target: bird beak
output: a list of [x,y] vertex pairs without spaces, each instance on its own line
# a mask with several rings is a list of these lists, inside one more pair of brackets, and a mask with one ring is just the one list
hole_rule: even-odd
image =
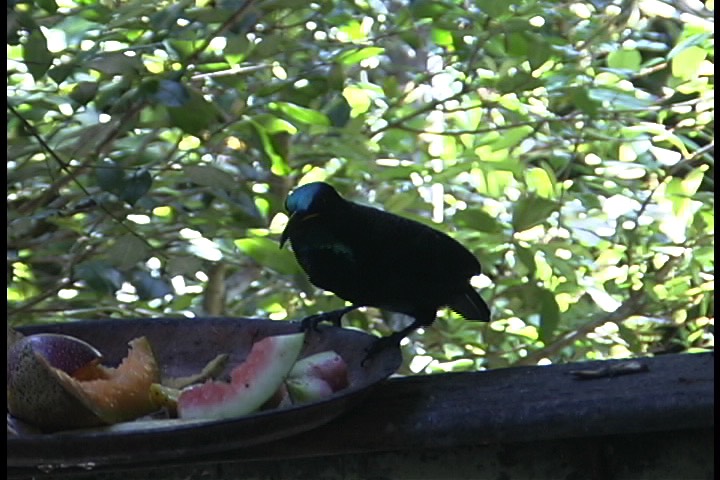
[[288,239],[294,224],[294,219],[296,218],[295,214],[291,214],[286,225],[286,226],[281,235],[280,242],[280,248],[282,249],[284,245]]

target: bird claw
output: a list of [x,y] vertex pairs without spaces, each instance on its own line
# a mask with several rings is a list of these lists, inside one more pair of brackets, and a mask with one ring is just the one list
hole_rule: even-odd
[[371,358],[388,348],[399,348],[400,342],[404,336],[400,336],[396,334],[392,334],[387,336],[376,339],[366,350],[365,356],[361,362],[361,367],[364,367]]
[[318,324],[325,322],[337,327],[341,327],[341,321],[344,314],[357,307],[347,307],[340,309],[311,315],[302,319],[301,322],[301,331],[305,332],[309,330],[319,331]]
[[310,330],[315,331],[319,330],[318,326],[321,322],[326,321],[333,321],[331,320],[327,320],[325,314],[321,313],[322,314],[316,314],[306,317],[301,320],[301,331],[305,332]]

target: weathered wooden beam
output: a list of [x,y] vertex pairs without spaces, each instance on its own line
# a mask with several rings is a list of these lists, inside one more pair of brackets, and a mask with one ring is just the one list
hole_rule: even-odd
[[234,452],[230,456],[237,459],[282,458],[305,455],[331,454],[411,449],[415,450],[519,442],[535,442],[545,440],[709,428],[714,426],[714,353],[661,356],[637,360],[648,367],[645,372],[581,381],[569,372],[617,365],[623,361],[592,362],[536,367],[520,367],[488,371],[407,377],[390,380],[355,409],[330,424],[294,437]]

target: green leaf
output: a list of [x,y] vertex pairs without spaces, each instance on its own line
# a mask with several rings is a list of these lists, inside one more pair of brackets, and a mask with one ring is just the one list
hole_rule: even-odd
[[709,169],[708,165],[702,165],[697,167],[687,174],[685,178],[681,181],[683,191],[686,196],[691,197],[696,194],[703,180],[705,172]]
[[434,43],[439,46],[446,47],[450,47],[454,44],[452,32],[451,31],[439,28],[433,28],[431,31],[431,37]]
[[521,232],[546,221],[550,215],[558,209],[558,203],[544,198],[533,195],[529,195],[520,198],[515,204],[513,211],[512,225],[515,232]]
[[639,71],[642,63],[642,57],[639,51],[635,49],[622,49],[611,52],[608,56],[607,61],[609,68],[630,70],[631,71]]
[[499,17],[507,13],[512,6],[511,2],[500,1],[494,0],[476,0],[476,4],[478,8],[479,8],[489,16],[493,18]]
[[188,101],[182,107],[167,107],[168,114],[171,122],[174,126],[178,127],[187,133],[198,137],[213,125],[219,117],[218,109],[214,105],[206,100],[197,92],[192,90]]
[[532,46],[527,53],[527,58],[532,69],[534,70],[542,66],[552,55],[552,49],[546,40],[541,35],[530,35],[530,39]]
[[57,10],[58,8],[57,4],[55,0],[35,0],[35,3],[41,8],[45,10],[50,13],[54,14]]
[[286,160],[283,156],[278,154],[268,133],[262,125],[255,121],[250,122],[255,128],[255,130],[262,145],[265,153],[271,162],[271,170],[274,174],[282,176],[288,175],[291,170]]
[[524,72],[517,72],[512,74],[502,76],[499,81],[497,86],[499,91],[504,94],[532,90],[543,85],[543,82],[538,78],[533,77],[530,73]]
[[568,89],[568,92],[571,100],[575,106],[585,113],[592,116],[597,116],[598,102],[590,97],[587,87],[575,87]]
[[89,287],[101,294],[111,295],[121,288],[124,278],[121,272],[112,266],[108,262],[101,260],[90,260],[79,264],[75,267],[74,272],[76,278],[87,283]]
[[527,276],[530,278],[534,278],[537,266],[535,259],[534,252],[530,248],[524,247],[520,245],[515,244],[514,246],[516,255],[518,259],[527,269]]
[[139,56],[127,56],[120,52],[102,52],[87,62],[85,66],[99,71],[109,76],[120,75],[131,77],[135,76],[144,69],[142,62]]
[[332,103],[330,109],[328,110],[327,115],[333,127],[342,128],[350,121],[351,107],[343,95],[338,95]]
[[106,256],[113,265],[121,269],[125,270],[134,266],[139,262],[145,260],[148,253],[148,245],[133,234],[128,233],[116,239],[110,248],[106,251]]
[[671,63],[672,75],[683,80],[688,80],[696,76],[701,64],[707,58],[707,51],[701,47],[695,46],[690,46],[680,52],[672,58]]
[[133,205],[144,195],[148,192],[152,184],[152,178],[148,171],[144,169],[134,171],[127,177],[126,172],[119,164],[113,162],[104,162],[102,165],[96,168],[95,175],[97,184],[101,189],[114,194],[131,205]]
[[180,107],[187,103],[190,99],[188,91],[182,83],[172,80],[163,79],[158,82],[157,89],[154,93],[153,97],[162,104],[168,107]]
[[135,288],[138,296],[140,300],[146,301],[158,298],[162,298],[169,294],[175,293],[173,289],[165,280],[151,276],[147,271],[134,271],[131,277],[130,282]]
[[510,34],[506,38],[507,50],[508,54],[514,57],[527,57],[528,53],[534,46],[529,43],[524,33],[520,32],[515,32]]
[[37,82],[41,79],[52,65],[53,57],[47,47],[47,41],[44,35],[39,28],[35,28],[31,32],[23,46],[23,58],[29,72]]
[[121,192],[124,181],[125,173],[121,166],[114,162],[105,162],[94,170],[97,184],[103,190],[117,195]]
[[631,93],[610,88],[591,88],[589,91],[589,95],[590,99],[605,103],[609,107],[616,109],[640,109],[649,107],[654,104],[654,99],[650,98],[639,98]]
[[184,165],[183,171],[189,180],[199,185],[206,186],[231,191],[237,188],[237,180],[230,174],[211,165]]
[[199,40],[184,40],[175,38],[171,38],[165,42],[170,49],[181,58],[187,58],[195,52],[202,42],[198,39]]
[[503,131],[502,135],[495,141],[491,145],[493,150],[495,151],[513,147],[520,143],[534,132],[533,128],[529,126],[520,126]]
[[708,39],[712,38],[713,34],[708,32],[694,34],[685,39],[679,43],[668,53],[667,58],[669,60],[673,59],[677,55],[691,47],[700,45],[705,43]]
[[82,82],[78,82],[70,93],[69,96],[76,102],[81,105],[85,105],[92,100],[95,96],[98,90],[98,83],[87,81]]
[[555,188],[554,181],[551,177],[549,171],[543,168],[535,167],[527,170],[525,174],[525,178],[529,191],[537,193],[541,197],[549,199],[555,197]]
[[503,225],[498,221],[496,217],[491,215],[481,208],[470,208],[456,212],[453,218],[454,220],[459,226],[489,233],[499,233],[504,230]]
[[286,102],[273,102],[269,104],[270,109],[278,110],[289,116],[291,118],[302,123],[312,125],[329,126],[330,122],[326,115],[315,110]]
[[345,65],[352,65],[360,62],[366,59],[376,57],[385,51],[385,48],[379,47],[365,47],[359,49],[347,51],[344,52],[338,56],[338,61]]
[[557,302],[554,293],[544,288],[536,288],[536,296],[539,306],[540,319],[539,338],[542,342],[547,343],[552,340],[560,322],[560,310]]
[[253,120],[262,126],[262,127],[268,134],[272,135],[280,133],[287,133],[293,135],[297,133],[298,129],[291,123],[270,113],[266,114],[260,114],[255,116]]
[[170,276],[180,275],[193,276],[199,271],[203,269],[203,260],[193,255],[174,255],[168,259],[166,266],[166,273]]
[[248,54],[251,50],[251,46],[250,42],[245,35],[232,35],[227,38],[227,43],[224,50],[224,56],[230,65],[236,65],[245,60]]
[[54,81],[59,84],[66,80],[70,75],[76,71],[78,67],[73,63],[65,63],[55,66],[51,67],[48,72],[48,76]]
[[234,243],[238,249],[261,265],[272,269],[282,274],[292,275],[302,272],[292,253],[287,249],[280,249],[279,243],[266,238],[257,237],[255,238],[246,238],[235,240]]
[[692,206],[692,201],[691,197],[696,193],[702,182],[704,176],[704,172],[708,169],[708,165],[703,165],[694,169],[684,178],[674,177],[668,183],[666,189],[666,197],[671,201],[673,214],[679,219],[684,219]]
[[414,0],[408,4],[414,18],[418,19],[423,18],[431,18],[436,20],[444,14],[449,8],[449,7],[441,2],[433,0]]
[[149,191],[152,185],[152,177],[148,171],[144,169],[142,169],[132,173],[129,177],[125,178],[122,185],[122,189],[120,193],[120,198],[127,202],[128,204],[133,205],[143,196]]

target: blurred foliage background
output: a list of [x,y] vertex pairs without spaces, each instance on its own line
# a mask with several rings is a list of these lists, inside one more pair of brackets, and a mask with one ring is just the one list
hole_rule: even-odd
[[[12,326],[111,317],[244,316],[292,320],[344,305],[339,298],[310,286],[288,249],[279,250],[277,240],[286,220],[282,205],[290,189],[306,181],[327,180],[350,199],[426,222],[454,236],[476,254],[486,271],[474,284],[493,308],[493,323],[470,323],[445,310],[433,326],[413,335],[405,345],[405,372],[434,372],[702,350],[714,347],[714,2],[691,0],[494,1],[366,0],[195,0],[149,2],[137,0],[38,0],[8,2],[8,162],[7,235],[8,323]],[[346,317],[348,325],[383,335],[407,320],[374,308]]]

